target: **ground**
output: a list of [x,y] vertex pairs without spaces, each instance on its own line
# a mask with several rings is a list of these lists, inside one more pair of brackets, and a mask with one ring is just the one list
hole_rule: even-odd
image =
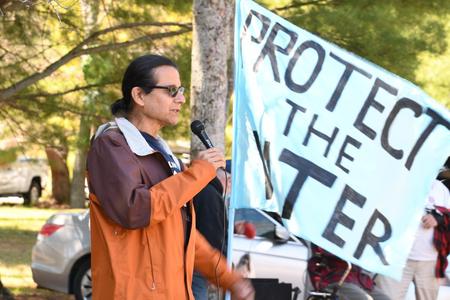
[[[30,266],[31,264],[31,250],[36,241],[37,234],[45,222],[51,215],[69,207],[65,206],[52,205],[46,202],[41,203],[38,207],[23,207],[21,198],[15,197],[0,198],[0,279],[7,292],[0,287],[0,299],[8,300],[12,299],[19,300],[25,299],[34,300],[74,300],[73,296],[48,290],[42,288],[38,288],[32,279]],[[14,298],[8,299],[8,291]]]

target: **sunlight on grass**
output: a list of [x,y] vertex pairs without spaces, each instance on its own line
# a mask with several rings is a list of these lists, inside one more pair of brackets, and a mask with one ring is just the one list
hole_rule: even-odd
[[53,292],[41,289],[36,289],[36,285],[33,280],[30,267],[31,263],[31,250],[36,241],[36,237],[38,232],[47,219],[53,214],[57,212],[61,212],[64,210],[52,209],[47,209],[29,208],[18,206],[0,206],[0,274],[2,282],[14,295],[45,295]]
[[32,275],[30,265],[22,264],[14,266],[14,268],[8,268],[4,266],[4,265],[0,263],[0,270],[2,277],[2,282],[10,289],[14,288],[35,287],[36,285],[32,279]]

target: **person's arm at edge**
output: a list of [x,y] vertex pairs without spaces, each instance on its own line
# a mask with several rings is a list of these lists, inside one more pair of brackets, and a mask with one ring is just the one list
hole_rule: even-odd
[[198,270],[203,275],[212,283],[216,284],[216,266],[217,268],[217,275],[218,281],[220,286],[226,289],[230,289],[233,284],[242,279],[241,275],[228,269],[226,262],[226,258],[218,251],[211,246],[201,233],[197,230],[196,234],[195,247],[195,258],[194,269]]
[[[194,268],[201,273],[212,283],[217,284],[223,288],[229,290],[232,295],[232,299],[241,300],[254,300],[255,292],[250,281],[250,280],[243,278],[239,273],[229,270],[226,262],[226,258],[218,251],[213,248],[201,234],[197,231],[195,247],[195,261]],[[217,275],[217,281],[216,278],[216,273]]]

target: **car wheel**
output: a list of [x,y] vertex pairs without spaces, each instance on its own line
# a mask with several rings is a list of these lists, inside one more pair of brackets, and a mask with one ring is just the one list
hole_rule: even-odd
[[73,286],[73,290],[76,300],[90,300],[92,296],[92,280],[91,273],[90,260],[86,260],[81,263],[76,271],[74,278]]
[[23,195],[24,201],[24,205],[28,206],[33,205],[35,205],[38,201],[41,194],[41,187],[38,181],[32,181],[29,191]]

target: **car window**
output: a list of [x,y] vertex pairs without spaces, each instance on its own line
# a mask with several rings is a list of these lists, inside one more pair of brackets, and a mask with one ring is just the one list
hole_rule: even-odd
[[255,209],[247,208],[239,208],[241,209],[236,209],[235,214],[235,224],[244,221],[249,222],[255,225],[256,231],[256,235],[262,237],[272,237],[274,231],[275,225],[269,220]]

